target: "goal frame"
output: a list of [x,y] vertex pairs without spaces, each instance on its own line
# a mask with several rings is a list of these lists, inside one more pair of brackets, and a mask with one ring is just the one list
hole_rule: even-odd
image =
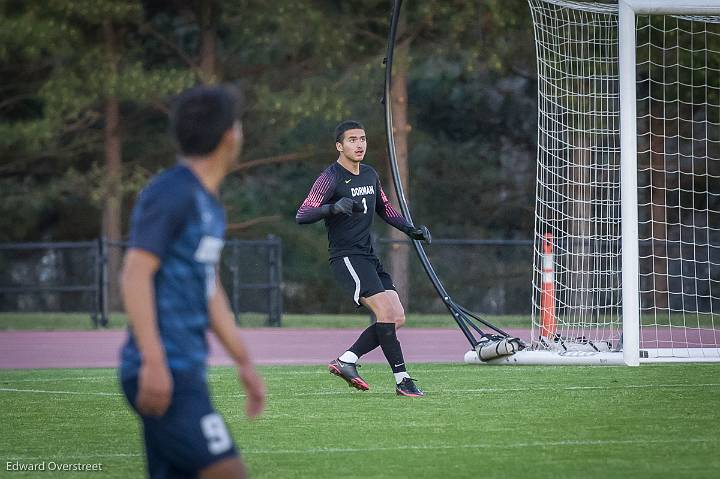
[[[717,358],[698,355],[688,352],[688,357],[664,357],[655,350],[640,352],[640,301],[638,199],[637,108],[636,15],[661,15],[720,16],[720,4],[710,5],[701,0],[618,0],[618,68],[620,107],[620,185],[621,231],[622,325],[622,352],[592,352],[570,351],[563,353],[545,350],[521,351],[513,355],[498,358],[486,362],[480,361],[475,351],[468,351],[464,359],[466,363],[481,364],[525,365],[535,364],[618,365],[637,366],[642,362],[720,362],[720,353]],[[545,0],[550,4],[554,0]]]
[[[663,15],[720,15],[720,5],[709,6],[698,0],[618,0],[618,32],[620,115],[620,161],[622,254],[621,258],[622,276],[623,360],[627,366],[638,366],[640,362],[640,315],[639,292],[639,253],[637,171],[637,153],[636,42],[636,15],[652,14]],[[661,358],[646,358],[657,360]]]

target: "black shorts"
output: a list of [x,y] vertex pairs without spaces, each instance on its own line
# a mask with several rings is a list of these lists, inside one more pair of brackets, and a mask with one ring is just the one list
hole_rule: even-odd
[[[143,428],[148,474],[152,478],[194,478],[199,476],[199,471],[221,460],[237,455],[236,448],[223,420],[211,404],[204,374],[178,372],[172,371],[174,384],[171,404],[165,415],[158,417],[140,416]],[[122,380],[122,388],[129,403],[137,413],[135,401],[138,389],[137,377]]]
[[329,262],[335,278],[342,289],[352,295],[353,300],[357,306],[360,306],[360,298],[366,298],[385,291],[396,289],[393,283],[391,276],[385,272],[381,263],[376,257],[368,256],[353,255],[333,259]]

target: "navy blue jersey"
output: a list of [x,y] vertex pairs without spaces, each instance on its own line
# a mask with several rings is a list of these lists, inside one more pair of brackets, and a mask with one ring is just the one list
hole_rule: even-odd
[[[378,173],[369,165],[361,164],[357,176],[336,162],[326,168],[316,180],[308,195],[298,210],[296,220],[301,224],[312,223],[324,218],[328,234],[330,259],[353,255],[374,256],[371,238],[371,229],[375,213],[392,226],[406,233],[413,227],[392,205],[382,189]],[[344,197],[351,198],[356,204],[352,215],[329,215],[326,205],[332,204]]]
[[[161,260],[154,281],[157,319],[161,340],[165,350],[169,367],[174,370],[204,369],[208,352],[206,333],[208,326],[208,300],[215,291],[215,274],[224,242],[225,220],[224,209],[215,196],[206,190],[191,170],[183,165],[178,165],[154,178],[140,194],[132,213],[129,247],[151,252]],[[128,339],[122,351],[122,378],[128,378],[137,374],[141,358],[132,334],[128,334]]]

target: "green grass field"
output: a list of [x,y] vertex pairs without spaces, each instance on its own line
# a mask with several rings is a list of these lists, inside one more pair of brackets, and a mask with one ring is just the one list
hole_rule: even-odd
[[[68,313],[0,313],[0,330],[83,330],[94,329],[89,314]],[[285,314],[282,318],[282,326],[289,328],[365,328],[369,323],[369,316],[365,314],[339,315],[321,314]],[[442,327],[456,327],[452,317],[448,314],[431,315],[419,314],[408,314],[407,327],[415,328]],[[508,315],[487,317],[492,323],[502,328],[528,328],[532,325],[529,316],[514,316]],[[239,326],[244,327],[260,327],[265,326],[266,316],[259,314],[244,314],[239,317]],[[124,328],[127,321],[126,316],[122,314],[112,314],[107,328],[113,329]]]
[[[720,367],[712,364],[646,365],[636,368],[590,367],[488,367],[442,364],[414,365],[411,371],[429,395],[422,399],[396,398],[386,365],[366,365],[361,371],[373,388],[367,392],[354,391],[320,367],[261,367],[269,389],[267,412],[257,421],[248,421],[243,414],[243,399],[232,368],[212,368],[210,378],[217,406],[224,415],[254,478],[426,477],[431,478],[593,477],[602,478],[718,477],[720,469]],[[75,370],[0,370],[0,417],[4,431],[0,438],[0,477],[88,477],[119,478],[142,477],[143,459],[137,424],[119,392],[113,369],[79,369]],[[7,473],[6,461],[32,462],[102,463],[103,473]]]

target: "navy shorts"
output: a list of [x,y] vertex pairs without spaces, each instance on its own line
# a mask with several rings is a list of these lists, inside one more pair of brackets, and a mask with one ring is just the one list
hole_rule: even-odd
[[[172,371],[174,384],[172,401],[165,415],[161,417],[149,417],[140,415],[143,429],[147,460],[148,476],[152,478],[196,478],[201,470],[221,460],[237,455],[234,443],[221,416],[217,413],[210,402],[207,383],[203,372],[188,373]],[[136,412],[137,377],[123,380],[122,387],[127,400]]]
[[360,306],[360,298],[366,298],[387,290],[396,290],[391,277],[386,271],[385,272],[379,259],[373,256],[369,256],[351,255],[332,259],[330,265],[336,280],[343,290],[352,295],[353,300],[357,306]]

